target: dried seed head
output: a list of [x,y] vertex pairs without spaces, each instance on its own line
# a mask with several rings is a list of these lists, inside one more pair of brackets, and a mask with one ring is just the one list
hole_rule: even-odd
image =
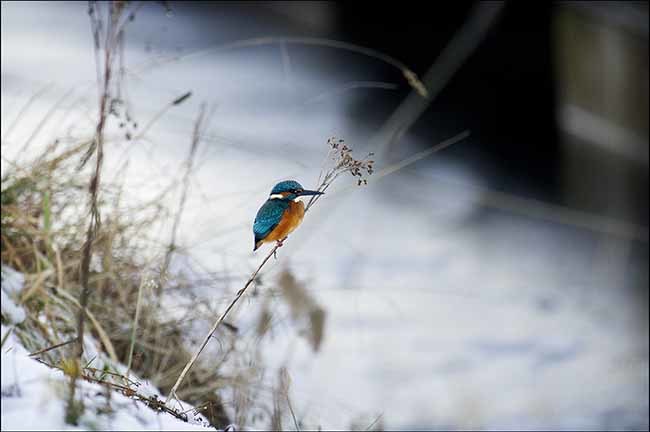
[[365,176],[370,175],[374,172],[373,165],[375,160],[368,159],[375,154],[370,151],[364,159],[355,159],[351,154],[354,150],[345,143],[344,139],[339,139],[335,137],[331,137],[327,141],[329,147],[331,148],[328,157],[332,164],[323,177],[323,181],[319,187],[319,190],[326,189],[336,177],[340,174],[347,172],[354,177],[357,177],[357,185],[367,184],[367,180]]

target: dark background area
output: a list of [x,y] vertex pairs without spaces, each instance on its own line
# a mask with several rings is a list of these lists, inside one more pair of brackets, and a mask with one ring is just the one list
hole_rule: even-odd
[[[558,199],[558,165],[560,158],[555,122],[553,73],[551,59],[551,4],[542,2],[528,3],[512,2],[505,7],[496,25],[413,127],[412,132],[424,138],[424,142],[434,142],[468,128],[475,138],[461,148],[451,148],[446,151],[447,156],[461,158],[475,170],[484,171],[496,189],[554,200]],[[424,3],[400,9],[386,2],[369,8],[357,3],[337,3],[343,39],[382,51],[401,60],[422,76],[462,25],[473,6],[473,2],[454,2],[433,10]],[[407,93],[403,92],[389,94],[391,103],[367,114],[380,123]],[[393,70],[384,72],[383,79],[399,81],[399,74]],[[363,106],[378,106],[365,99],[355,109],[367,113]]]

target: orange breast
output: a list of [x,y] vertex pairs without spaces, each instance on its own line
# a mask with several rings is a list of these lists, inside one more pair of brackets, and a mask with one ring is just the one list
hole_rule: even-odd
[[304,216],[304,203],[301,201],[291,201],[280,222],[276,227],[263,241],[266,242],[270,242],[284,239],[286,237],[299,226]]

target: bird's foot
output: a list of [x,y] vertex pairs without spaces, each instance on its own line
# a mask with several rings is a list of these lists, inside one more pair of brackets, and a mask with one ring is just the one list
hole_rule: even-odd
[[284,238],[280,240],[277,240],[276,247],[273,253],[274,255],[274,257],[277,261],[277,249],[283,246],[283,242],[285,241],[287,237]]

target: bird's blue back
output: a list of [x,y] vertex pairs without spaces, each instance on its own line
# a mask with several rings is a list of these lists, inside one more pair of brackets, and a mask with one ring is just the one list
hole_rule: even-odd
[[289,202],[281,199],[268,199],[259,210],[254,221],[253,230],[255,237],[256,244],[260,240],[265,238],[281,221],[283,213],[289,206]]

